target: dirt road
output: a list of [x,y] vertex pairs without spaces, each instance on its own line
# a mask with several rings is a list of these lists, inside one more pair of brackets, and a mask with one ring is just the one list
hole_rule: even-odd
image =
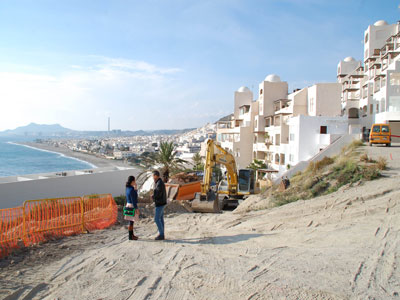
[[7,299],[231,299],[398,299],[400,292],[400,162],[400,147],[365,147],[371,157],[388,156],[390,169],[384,173],[387,177],[355,187],[346,187],[332,194],[307,201],[300,201],[273,209],[240,214],[229,212],[221,214],[189,214],[169,215],[166,219],[166,229],[167,241],[160,242],[153,241],[157,229],[151,220],[143,221],[136,231],[140,241],[127,241],[127,229],[119,225],[113,229],[51,242],[12,256],[0,262],[0,296]]

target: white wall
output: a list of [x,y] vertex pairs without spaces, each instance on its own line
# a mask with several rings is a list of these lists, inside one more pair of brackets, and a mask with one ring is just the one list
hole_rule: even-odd
[[240,91],[235,91],[234,96],[234,118],[237,119],[239,118],[239,107],[243,105],[251,105],[253,98],[253,93],[250,91],[238,92]]
[[337,83],[318,83],[308,88],[308,115],[313,116],[339,116],[341,113],[341,84]]
[[[294,117],[289,120],[290,129],[290,133],[294,134],[295,141],[289,141],[289,147],[291,153],[287,153],[288,158],[290,154],[294,154],[294,162],[288,162],[291,164],[297,164],[298,162],[307,160],[315,155],[322,149],[328,146],[333,139],[331,136],[335,136],[348,133],[348,128],[347,117],[324,117],[326,116],[314,117],[299,115],[301,116]],[[320,134],[320,126],[327,126],[327,134]]]
[[369,57],[373,55],[374,49],[379,49],[383,47],[387,39],[392,35],[396,33],[397,28],[398,24],[387,24],[389,25],[384,25],[380,26],[370,25],[367,29],[364,34],[364,40],[365,42],[365,37],[368,33],[368,39],[367,43],[364,44],[364,60]]
[[287,99],[288,91],[288,82],[274,82],[264,81],[259,85],[259,89],[263,89],[263,93],[259,97],[259,99],[262,103],[261,108],[259,112],[260,115],[265,116],[274,115],[274,110],[273,101],[281,99]]
[[98,194],[111,193],[114,197],[125,193],[125,183],[129,175],[137,176],[140,171],[133,169],[128,170],[104,172],[104,173],[91,174],[42,179],[19,182],[4,183],[0,185],[0,209],[14,207],[22,205],[24,201],[29,200],[64,197],[82,196],[90,194]]

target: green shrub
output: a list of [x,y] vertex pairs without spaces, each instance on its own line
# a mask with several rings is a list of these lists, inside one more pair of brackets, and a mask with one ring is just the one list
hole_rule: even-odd
[[117,205],[125,206],[123,205],[125,205],[126,197],[125,195],[122,195],[114,197],[114,200]]

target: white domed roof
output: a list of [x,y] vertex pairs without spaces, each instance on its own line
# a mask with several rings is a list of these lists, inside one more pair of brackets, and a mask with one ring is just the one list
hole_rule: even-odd
[[349,56],[350,57],[346,57],[344,60],[345,62],[349,62],[356,61],[354,58]]
[[240,87],[237,91],[238,92],[251,92],[249,88],[245,86]]
[[379,26],[388,25],[388,23],[384,20],[380,20],[376,22],[375,21],[374,26]]
[[273,82],[280,82],[281,80],[279,76],[275,74],[271,74],[267,76],[266,77],[264,81]]

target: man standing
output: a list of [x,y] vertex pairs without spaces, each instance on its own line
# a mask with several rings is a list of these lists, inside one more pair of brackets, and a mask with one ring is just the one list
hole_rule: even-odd
[[155,239],[156,240],[163,240],[165,239],[164,232],[164,210],[165,206],[167,203],[167,198],[166,191],[164,183],[160,177],[160,175],[159,171],[155,170],[154,172],[153,170],[153,177],[155,184],[155,186],[153,196],[153,200],[155,204],[155,215],[154,220],[158,228],[159,234]]

